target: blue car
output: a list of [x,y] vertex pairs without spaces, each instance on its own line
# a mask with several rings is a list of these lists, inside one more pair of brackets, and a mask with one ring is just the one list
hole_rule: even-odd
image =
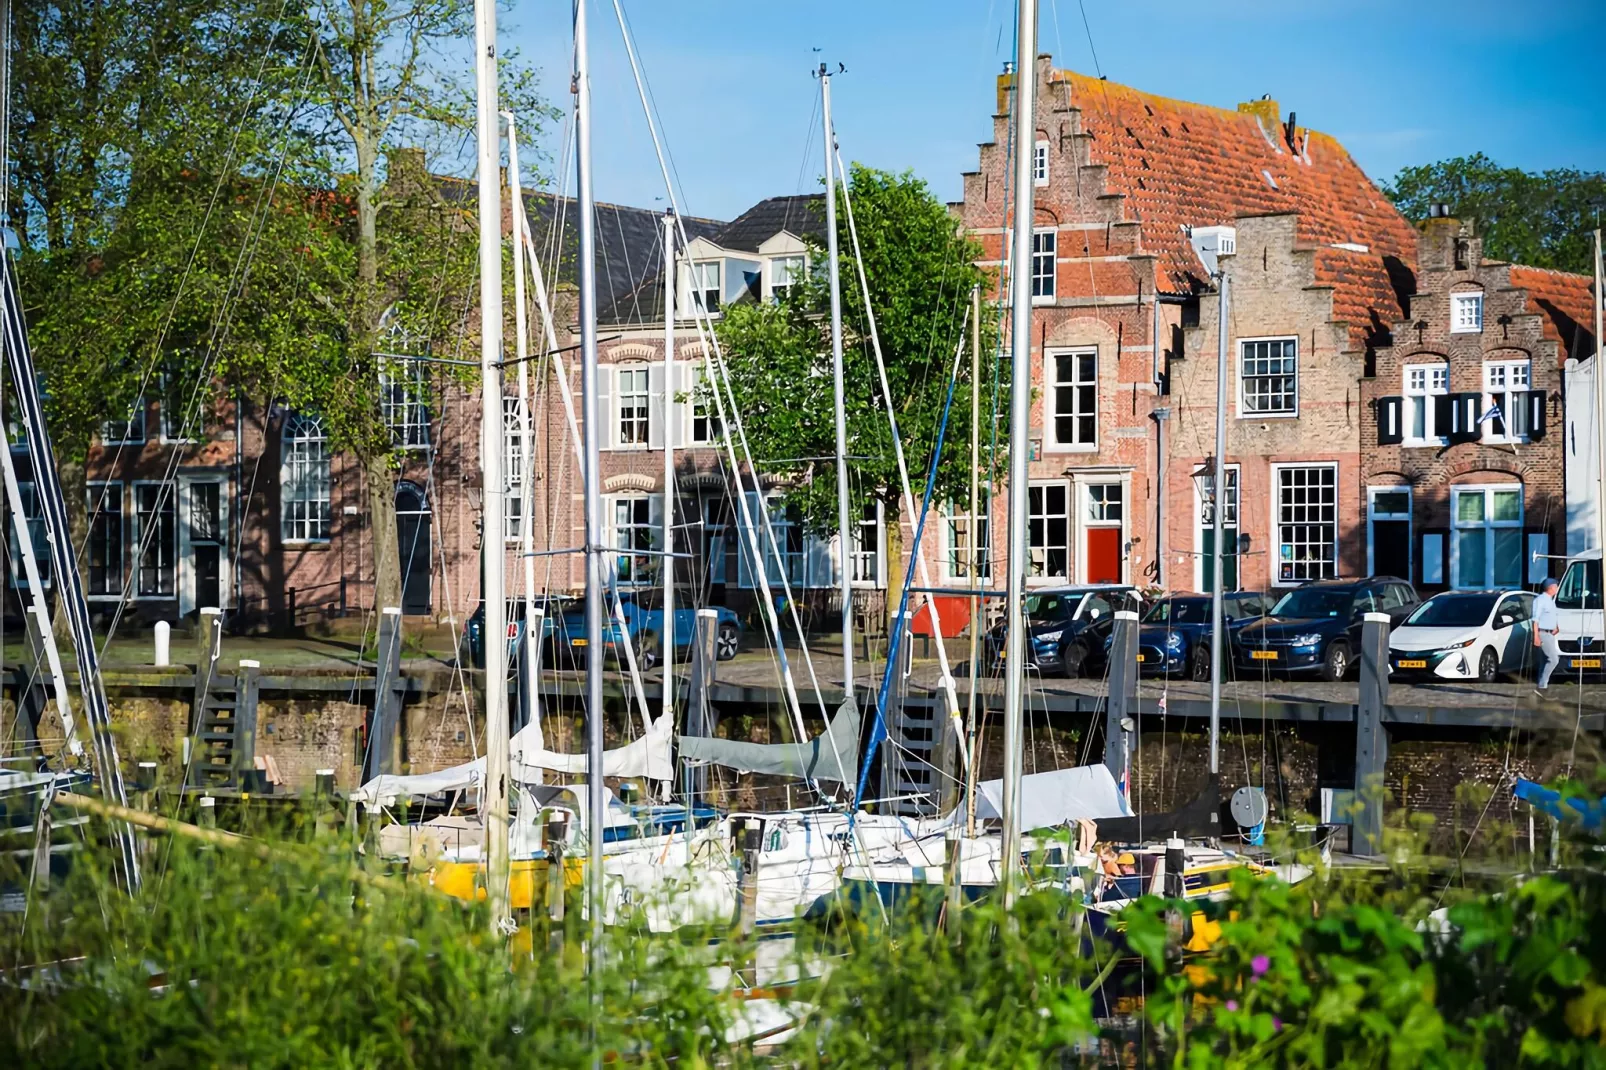
[[1331,682],[1346,678],[1355,664],[1365,614],[1373,612],[1387,613],[1396,628],[1418,607],[1419,600],[1411,583],[1392,577],[1374,577],[1365,579],[1336,579],[1312,581],[1285,594],[1265,617],[1249,623],[1233,633],[1234,660],[1240,679],[1261,677],[1264,673],[1314,673]]
[[[623,591],[618,592],[625,627],[623,631],[612,612],[612,598],[607,599],[603,627],[603,656],[623,663],[624,638],[628,634],[639,667],[645,670],[658,666],[662,656],[663,613],[660,591]],[[565,604],[563,612],[553,622],[549,637],[553,654],[573,661],[584,661],[587,651],[584,599],[576,599]],[[742,631],[739,619],[734,612],[723,606],[709,607],[716,613],[715,634],[716,660],[727,661],[739,653]],[[698,609],[691,600],[691,592],[687,590],[683,601],[678,592],[674,614],[674,642],[678,660],[688,656],[695,632]]]
[[[484,606],[482,602],[465,624],[463,636],[460,643],[460,660],[470,662],[476,668],[483,669],[485,664],[484,630]],[[525,637],[525,606],[522,598],[508,600],[506,614],[509,667],[516,665]],[[545,608],[542,642],[549,643],[554,632],[554,618],[571,600],[566,599],[537,608]]]
[[[1185,677],[1197,681],[1208,680],[1210,671],[1211,596],[1206,594],[1172,594],[1160,599],[1143,619],[1138,642],[1139,672],[1145,676]],[[1224,592],[1222,598],[1228,657],[1230,663],[1231,634],[1266,613],[1269,601],[1263,593],[1250,591]]]

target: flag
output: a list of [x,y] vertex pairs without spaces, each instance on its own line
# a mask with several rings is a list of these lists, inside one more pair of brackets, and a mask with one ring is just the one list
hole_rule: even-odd
[[1485,411],[1478,422],[1479,424],[1494,419],[1503,420],[1499,404],[1491,404],[1488,410]]

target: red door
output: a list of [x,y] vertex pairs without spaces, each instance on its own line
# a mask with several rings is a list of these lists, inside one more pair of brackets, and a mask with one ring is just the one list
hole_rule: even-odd
[[1086,528],[1086,583],[1118,583],[1122,581],[1121,540],[1121,529],[1111,528]]

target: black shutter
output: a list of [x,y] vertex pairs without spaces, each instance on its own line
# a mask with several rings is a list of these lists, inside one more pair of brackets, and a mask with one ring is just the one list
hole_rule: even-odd
[[1480,435],[1479,418],[1481,414],[1481,393],[1457,393],[1450,395],[1452,402],[1452,418],[1449,438],[1451,443],[1463,443],[1477,440]]
[[1526,416],[1526,434],[1531,441],[1538,441],[1544,439],[1547,404],[1546,392],[1542,390],[1531,390],[1520,395]]
[[1446,438],[1450,437],[1452,431],[1454,410],[1454,395],[1446,394],[1432,396],[1434,408],[1434,430],[1437,436]]
[[1400,443],[1403,439],[1403,397],[1397,396],[1379,398],[1377,405],[1378,433],[1378,445],[1388,445]]

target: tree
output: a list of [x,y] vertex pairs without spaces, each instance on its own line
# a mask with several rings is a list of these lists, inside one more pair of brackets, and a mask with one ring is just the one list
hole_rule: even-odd
[[[988,275],[975,264],[982,252],[928,187],[910,173],[893,174],[856,165],[849,167],[849,185],[870,296],[914,493],[921,497],[948,394],[956,349],[969,334],[966,323],[972,285],[987,287]],[[810,241],[810,274],[777,304],[739,303],[727,306],[718,328],[735,399],[757,462],[771,472],[776,459],[835,457],[828,281],[824,245]],[[844,342],[844,375],[847,433],[855,511],[879,500],[884,510],[891,613],[903,586],[902,491],[848,227],[846,206],[839,192],[837,218]],[[924,540],[938,537],[938,509],[947,501],[966,502],[969,494],[970,360],[961,359]],[[795,463],[786,497],[808,529],[835,534],[838,522],[834,460]],[[982,480],[995,465],[991,445],[1007,448],[1007,368],[994,358],[994,321],[983,306]]]
[[1534,173],[1502,166],[1481,153],[1402,169],[1383,191],[1409,219],[1427,219],[1434,205],[1448,205],[1453,216],[1475,222],[1486,256],[1527,265],[1586,274],[1592,272],[1592,233],[1606,213],[1606,173],[1563,168]]

